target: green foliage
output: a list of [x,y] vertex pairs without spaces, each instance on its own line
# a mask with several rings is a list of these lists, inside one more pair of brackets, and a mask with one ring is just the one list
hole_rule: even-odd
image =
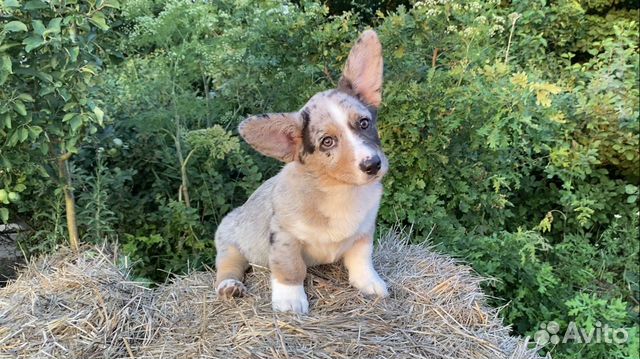
[[[140,277],[154,280],[214,262],[213,234],[221,217],[243,202],[264,179],[274,174],[280,165],[251,151],[236,135],[236,126],[247,114],[296,110],[314,93],[335,86],[352,42],[365,24],[376,27],[385,50],[385,85],[379,125],[384,149],[392,163],[379,216],[381,227],[410,226],[415,242],[431,241],[443,251],[469,262],[480,274],[496,278],[484,285],[496,305],[508,304],[501,313],[520,335],[533,335],[545,321],[591,328],[599,322],[630,332],[628,343],[566,344],[543,348],[555,357],[625,358],[638,350],[639,273],[638,188],[640,181],[637,7],[626,1],[468,1],[424,0],[394,9],[397,2],[328,2],[328,7],[305,1],[294,4],[277,1],[180,1],[133,0],[122,3],[112,23],[106,8],[103,22],[91,15],[98,5],[66,7],[91,24],[85,40],[58,45],[54,36],[43,36],[43,45],[27,39],[38,33],[31,20],[55,18],[58,7],[19,11],[8,8],[11,17],[3,28],[0,51],[17,51],[1,58],[0,80],[16,85],[3,87],[0,129],[5,137],[0,156],[18,164],[1,173],[4,189],[0,189],[1,217],[23,211],[36,229],[29,242],[33,251],[53,249],[64,233],[61,191],[44,177],[42,161],[63,150],[77,152],[72,165],[78,197],[79,227],[85,241],[119,240]],[[52,94],[40,95],[36,71],[53,71],[50,54],[61,50],[57,65],[70,69]],[[34,64],[27,69],[17,59],[18,54]],[[104,44],[98,48],[92,35],[103,35]],[[83,66],[95,66],[87,82]],[[69,34],[65,20],[60,22],[60,34]],[[67,101],[63,89],[75,92]],[[6,47],[7,38],[20,46]],[[108,24],[116,31],[101,33]],[[71,131],[55,132],[56,125]]]
[[[53,159],[64,154],[75,154],[83,140],[104,125],[104,113],[100,106],[100,101],[94,97],[94,91],[103,62],[99,39],[108,28],[106,22],[118,4],[112,1],[64,2],[47,2],[35,0],[30,2],[4,1],[0,8],[4,21],[0,33],[0,84],[3,90],[0,94],[0,164],[0,187],[6,195],[1,198],[0,217],[1,221],[16,220],[15,216],[9,216],[10,211],[36,212],[33,217],[50,217],[51,213],[38,211],[34,194],[42,187],[49,187],[48,197],[51,197],[51,189],[57,185]],[[54,241],[59,240],[57,228],[50,235]]]
[[[517,1],[510,8],[470,2],[458,6],[425,1],[423,6],[387,15],[379,29],[386,51],[385,106],[380,114],[382,138],[393,167],[385,183],[386,190],[380,216],[385,223],[405,223],[413,229],[416,242],[427,238],[439,244],[446,253],[456,253],[470,262],[479,273],[497,278],[486,286],[493,295],[511,300],[503,315],[521,333],[534,334],[540,323],[554,320],[567,322],[572,319],[567,306],[578,291],[588,291],[606,301],[616,301],[619,318],[611,325],[638,329],[638,219],[636,187],[638,182],[638,38],[635,21],[619,19],[611,32],[600,33],[601,38],[588,44],[571,28],[584,12],[577,3],[563,2],[550,7],[540,2]],[[607,345],[579,349],[587,357],[624,357],[621,351]],[[554,357],[570,357],[575,352],[568,344],[553,348]],[[605,319],[610,308],[594,306],[593,316]],[[509,44],[511,25],[515,33]],[[576,62],[576,53],[584,59]]]
[[[78,215],[80,224],[87,226],[84,232],[83,240],[90,242],[102,239],[113,235],[116,231],[115,229],[117,221],[116,216],[109,205],[109,187],[113,188],[121,184],[122,177],[110,172],[106,167],[104,161],[104,149],[100,148],[96,154],[96,164],[94,173],[90,174],[78,172],[81,182],[85,186],[79,186],[81,191],[77,203],[79,208]],[[116,180],[120,183],[114,183]]]
[[[572,299],[565,303],[568,309],[568,315],[578,328],[582,328],[586,333],[597,332],[602,333],[604,328],[624,328],[627,315],[626,304],[619,298],[608,300],[599,298],[594,294],[579,293]],[[630,358],[637,354],[638,342],[637,326],[628,330],[628,342],[620,344],[612,340],[608,342],[603,339],[594,343],[572,343],[565,348],[568,356],[580,355],[584,357],[603,358],[607,357],[626,358]],[[599,334],[604,337],[607,334]]]

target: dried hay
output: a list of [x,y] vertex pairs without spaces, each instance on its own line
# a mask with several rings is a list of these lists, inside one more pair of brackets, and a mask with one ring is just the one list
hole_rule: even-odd
[[345,271],[338,265],[311,269],[306,282],[310,303],[310,315],[276,314],[270,308],[269,272],[262,268],[254,268],[246,277],[249,297],[231,301],[218,300],[212,288],[215,274],[211,271],[197,272],[152,290],[127,280],[127,275],[115,265],[115,255],[103,248],[88,248],[77,256],[65,251],[42,258],[28,265],[16,280],[0,291],[0,357],[21,358],[339,358],[499,358],[522,359],[539,358],[533,350],[527,348],[527,342],[509,335],[509,329],[502,325],[496,310],[487,307],[479,287],[481,280],[469,268],[424,247],[403,243],[395,235],[382,241],[375,254],[376,266],[391,288],[391,297],[383,300],[364,298],[348,285]]

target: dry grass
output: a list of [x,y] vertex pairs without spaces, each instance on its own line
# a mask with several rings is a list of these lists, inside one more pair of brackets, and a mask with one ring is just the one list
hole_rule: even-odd
[[520,359],[539,358],[524,340],[509,336],[509,329],[502,325],[496,310],[487,307],[479,287],[480,280],[470,269],[420,246],[408,246],[393,235],[381,242],[375,257],[377,267],[392,289],[391,297],[384,300],[364,298],[347,285],[346,275],[340,266],[326,266],[312,269],[307,277],[306,286],[310,301],[310,315],[275,314],[270,307],[269,273],[257,267],[247,275],[248,297],[233,301],[218,300],[212,288],[215,274],[210,271],[192,273],[152,291],[128,280],[125,273],[116,267],[113,252],[97,248],[87,248],[78,256],[62,251],[29,264],[16,280],[0,291],[0,357],[21,358],[355,358],[505,358]]

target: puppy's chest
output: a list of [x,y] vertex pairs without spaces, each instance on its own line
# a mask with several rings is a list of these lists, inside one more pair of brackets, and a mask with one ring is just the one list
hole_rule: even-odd
[[330,193],[320,200],[315,202],[311,201],[304,203],[301,214],[292,229],[295,236],[309,246],[322,246],[329,247],[336,246],[338,251],[342,246],[342,242],[358,234],[365,233],[373,228],[381,194],[381,186],[371,186],[353,191],[349,191]]

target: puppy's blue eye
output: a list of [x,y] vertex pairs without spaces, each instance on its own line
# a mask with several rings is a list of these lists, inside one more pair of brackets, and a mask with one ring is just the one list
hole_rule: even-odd
[[327,137],[322,138],[321,143],[322,146],[326,149],[333,147],[335,145],[335,141],[333,137],[329,136],[325,136]]
[[367,118],[361,118],[359,121],[360,128],[363,129],[367,129],[370,125],[370,120]]

